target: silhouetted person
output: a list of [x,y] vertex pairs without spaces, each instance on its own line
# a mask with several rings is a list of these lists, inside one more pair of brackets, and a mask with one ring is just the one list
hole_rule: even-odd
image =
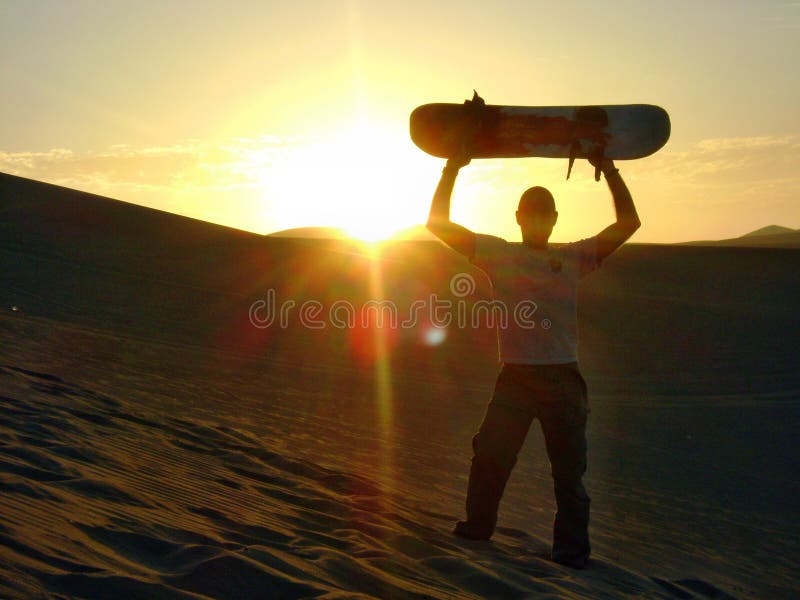
[[[457,174],[471,159],[466,155],[449,158],[434,196],[427,226],[430,231],[486,273],[492,284],[494,299],[507,307],[508,328],[498,327],[501,368],[482,423],[472,441],[473,451],[466,502],[466,520],[457,522],[454,534],[471,539],[488,540],[494,532],[500,499],[533,419],[540,421],[551,466],[557,509],[554,523],[552,560],[576,568],[585,568],[590,552],[588,531],[590,499],[581,481],[587,465],[585,432],[588,409],[587,386],[578,368],[576,303],[578,279],[600,266],[601,261],[626,241],[641,226],[633,200],[617,168],[611,160],[589,161],[601,168],[613,196],[617,221],[594,237],[555,248],[547,244],[558,216],[552,194],[543,187],[532,187],[523,193],[515,216],[522,233],[522,243],[511,243],[496,237],[478,234],[450,221],[450,199]],[[514,309],[522,302],[534,302],[533,319],[514,319]]]

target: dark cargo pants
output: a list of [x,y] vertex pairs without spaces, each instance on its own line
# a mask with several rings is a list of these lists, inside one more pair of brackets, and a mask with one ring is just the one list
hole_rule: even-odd
[[585,431],[588,409],[586,384],[575,363],[560,365],[521,365],[505,364],[498,376],[493,396],[488,406],[482,423],[472,442],[474,454],[471,465],[466,505],[467,521],[459,523],[455,532],[470,537],[488,539],[494,531],[500,499],[533,419],[540,421],[550,462],[557,506],[553,532],[553,559],[578,566],[584,566],[590,552],[588,529],[590,499],[582,485],[582,477],[586,470],[586,444]]

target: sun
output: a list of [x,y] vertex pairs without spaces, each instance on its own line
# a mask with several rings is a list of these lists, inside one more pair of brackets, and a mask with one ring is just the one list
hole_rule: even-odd
[[285,148],[283,154],[274,161],[263,180],[273,230],[310,226],[334,227],[359,240],[374,242],[390,238],[400,230],[424,222],[432,192],[429,181],[419,175],[431,169],[425,156],[411,145],[406,130],[390,130],[370,120],[339,128],[336,132],[310,140],[298,140]]

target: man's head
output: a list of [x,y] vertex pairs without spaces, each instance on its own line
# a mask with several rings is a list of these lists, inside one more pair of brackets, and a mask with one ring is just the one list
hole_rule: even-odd
[[546,188],[535,186],[525,191],[522,195],[516,213],[516,219],[521,229],[523,242],[536,247],[546,246],[558,217],[553,196]]

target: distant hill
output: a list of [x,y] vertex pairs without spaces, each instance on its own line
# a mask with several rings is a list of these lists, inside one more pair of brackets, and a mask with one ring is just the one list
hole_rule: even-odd
[[790,234],[796,233],[800,230],[794,230],[786,227],[775,225],[770,225],[740,236],[740,237],[744,238]]
[[[339,228],[319,226],[310,226],[288,229],[274,232],[267,234],[270,237],[346,240],[354,239],[347,232]],[[415,225],[399,231],[390,237],[388,241],[433,241],[437,239],[422,225]]]
[[752,247],[775,248],[800,248],[800,231],[782,226],[770,225],[750,232],[738,237],[720,240],[709,240],[687,242],[681,245],[730,247]]

